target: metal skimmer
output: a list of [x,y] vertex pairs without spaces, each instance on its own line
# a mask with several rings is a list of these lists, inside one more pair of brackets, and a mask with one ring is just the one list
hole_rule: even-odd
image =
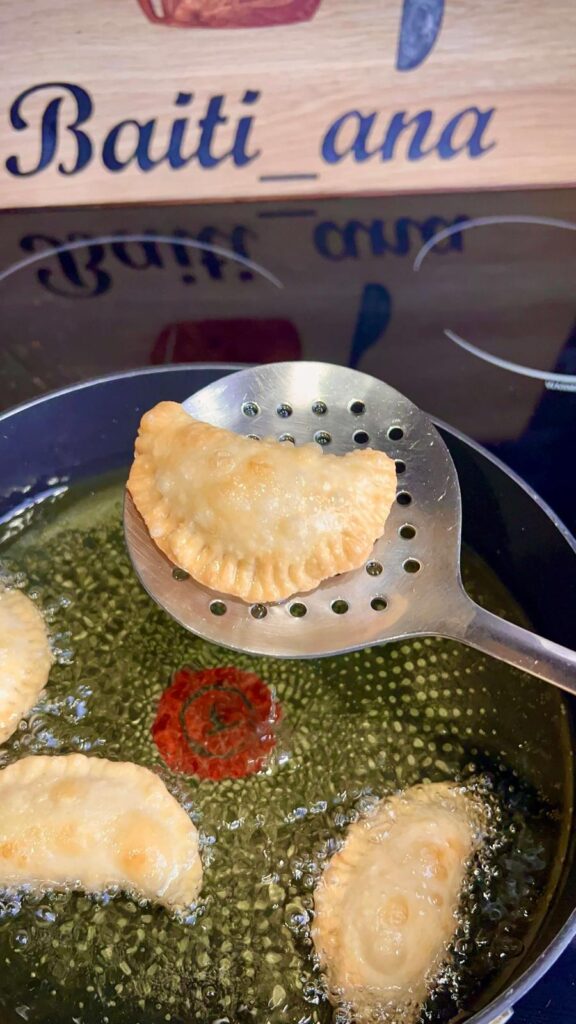
[[358,570],[327,580],[314,591],[297,595],[277,605],[248,605],[241,600],[209,590],[173,566],[155,546],[128,493],[125,502],[125,532],[129,552],[140,580],[152,597],[182,625],[210,641],[237,650],[280,657],[319,657],[419,635],[437,635],[459,640],[576,694],[576,654],[498,617],[476,605],[465,592],[460,577],[461,499],[457,474],[448,450],[429,418],[401,394],[380,381],[352,369],[320,363],[296,362],[253,367],[222,378],[190,397],[182,406],[195,418],[257,438],[274,437],[296,445],[314,440],[335,454],[369,446],[383,450],[396,460],[398,485],[395,504],[388,519],[384,536],[377,542],[368,562]]

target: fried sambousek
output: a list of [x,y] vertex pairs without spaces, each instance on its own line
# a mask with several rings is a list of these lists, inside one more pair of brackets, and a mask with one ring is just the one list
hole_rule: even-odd
[[193,419],[177,403],[163,402],[143,416],[135,448],[135,458],[127,486],[155,544],[176,564],[205,586],[251,601],[279,601],[301,591],[313,590],[323,579],[360,567],[369,556],[376,539],[381,536],[396,493],[395,462],[382,452],[369,449],[355,450],[342,456],[328,454],[316,443],[296,446],[286,442],[253,440]]
[[18,590],[0,589],[0,743],[4,742],[15,732],[21,720],[34,705],[47,682],[53,658],[43,617],[36,605],[25,594]]
[[39,891],[77,887],[93,894],[115,886],[180,910],[193,903],[203,880],[197,829],[158,776],[136,764],[74,754],[61,756],[32,756],[16,762],[0,772],[0,886],[9,890],[24,887]]
[[457,911],[470,860],[481,842],[483,817],[480,802],[455,785],[443,783],[414,787],[380,803],[372,814],[350,826],[343,848],[331,858],[315,891],[315,915],[312,933],[315,947],[326,974],[331,1000],[351,1005],[356,1021],[414,1021],[444,959],[457,926]]

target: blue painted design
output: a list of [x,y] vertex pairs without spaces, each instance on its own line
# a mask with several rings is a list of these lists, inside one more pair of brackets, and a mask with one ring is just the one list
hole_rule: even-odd
[[[74,175],[82,171],[95,155],[109,172],[118,173],[133,163],[143,172],[151,171],[160,164],[166,163],[173,169],[180,169],[195,161],[203,169],[211,169],[226,161],[232,162],[235,167],[243,167],[260,157],[260,149],[249,152],[248,148],[255,115],[239,117],[236,123],[224,112],[226,97],[220,94],[208,98],[204,114],[195,123],[187,117],[176,117],[171,125],[167,149],[158,156],[152,156],[152,151],[158,148],[157,133],[164,131],[156,118],[143,122],[133,118],[126,119],[111,127],[100,144],[81,128],[91,121],[94,110],[92,98],[86,90],[72,83],[56,83],[33,86],[20,94],[10,107],[10,124],[17,131],[29,130],[40,133],[40,153],[34,166],[26,169],[17,155],[10,155],[6,161],[6,171],[19,178],[37,174],[56,162],[62,140],[71,138],[74,149],[72,158],[57,163],[58,173],[65,175]],[[47,103],[39,121],[36,114],[34,123],[27,119],[28,98],[38,93],[46,93]],[[193,101],[193,94],[179,91],[173,102],[178,109],[187,108]],[[246,89],[240,102],[245,106],[252,107],[259,101],[260,91]],[[231,147],[222,153],[223,139],[221,129],[226,128]],[[191,136],[193,140],[187,144],[191,152],[184,153],[186,138]],[[199,132],[199,140],[195,149],[194,128]],[[213,151],[216,147],[221,151],[217,154]]]
[[258,219],[287,219],[310,218],[316,217],[317,213],[315,209],[289,209],[270,210],[263,210],[257,213]]
[[260,182],[272,182],[293,181],[318,180],[319,174],[317,173],[302,172],[304,173],[271,174],[259,176]]
[[[67,298],[90,298],[107,293],[111,286],[111,276],[100,266],[105,256],[104,246],[89,244],[88,239],[76,257],[76,252],[63,250],[63,243],[57,238],[40,234],[24,236],[20,243],[23,252],[34,253],[38,259],[46,248],[57,250],[57,262],[40,267],[37,272],[37,278],[40,286],[52,294]],[[71,236],[70,241],[74,243],[75,236]]]
[[[377,118],[376,112],[365,116],[358,110],[349,110],[339,117],[330,125],[325,134],[322,143],[321,154],[323,159],[326,163],[333,164],[340,162],[345,155],[352,154],[356,162],[362,162],[373,156],[374,152],[368,150],[368,140]],[[347,149],[339,150],[337,145],[342,128],[347,129],[350,135],[349,125],[353,125],[354,133],[353,141],[349,144]]]
[[486,141],[485,137],[491,125],[496,108],[481,109],[475,105],[456,112],[445,124],[440,124],[433,110],[428,109],[412,114],[404,109],[388,116],[384,111],[384,123],[380,121],[378,112],[364,114],[358,110],[348,111],[341,115],[328,127],[321,144],[321,156],[327,164],[337,164],[348,157],[358,164],[373,159],[385,162],[400,158],[413,162],[421,160],[435,153],[441,160],[450,160],[462,153],[475,160],[495,147],[496,141]]
[[407,71],[417,68],[428,56],[436,43],[442,24],[444,9],[444,0],[404,0],[402,18],[398,46],[396,65],[398,70]]
[[357,368],[364,353],[378,342],[387,329],[390,322],[392,309],[392,300],[388,289],[382,285],[374,283],[369,283],[364,288],[351,346],[349,361],[349,367]]
[[[54,158],[58,147],[60,131],[70,133],[76,145],[75,161],[72,166],[65,166],[62,161],[58,165],[58,171],[64,175],[72,175],[83,169],[92,159],[92,144],[88,136],[79,126],[84,124],[92,117],[93,107],[91,98],[85,89],[71,83],[52,82],[31,87],[19,95],[10,107],[10,123],[15,130],[20,131],[27,129],[29,125],[22,109],[28,98],[39,92],[61,90],[64,95],[58,96],[49,101],[42,115],[40,131],[40,154],[37,164],[28,170],[23,169],[18,158],[13,154],[6,161],[6,168],[10,174],[19,177],[26,177],[35,175],[50,165]],[[75,103],[75,118],[68,124],[59,126],[61,106],[66,95]]]
[[[448,228],[448,221],[438,216],[431,216],[421,221],[408,217],[403,217],[388,221],[378,218],[364,222],[353,218],[340,224],[330,220],[318,222],[314,229],[313,236],[315,251],[324,258],[334,262],[350,259],[362,259],[367,256],[381,257],[387,254],[403,257],[409,254],[414,243],[419,244],[426,243],[444,228]],[[456,230],[458,224],[470,220],[464,215],[458,215],[451,223],[451,230],[445,242],[438,243],[432,250],[436,256],[452,251],[463,252],[462,235]]]
[[172,272],[175,268],[185,285],[196,283],[196,275],[190,272],[200,263],[211,281],[226,282],[226,271],[232,271],[235,264],[240,265],[238,276],[242,282],[252,281],[255,276],[263,276],[280,288],[282,283],[248,256],[248,242],[257,236],[247,226],[235,225],[230,232],[224,232],[215,227],[205,226],[193,239],[184,229],[176,229],[169,235],[119,233],[115,235],[93,238],[89,236],[72,234],[67,242],[44,234],[25,235],[20,241],[21,248],[32,256],[0,272],[0,282],[23,268],[45,260],[47,264],[37,269],[37,279],[42,288],[55,295],[67,298],[93,298],[107,293],[114,285],[114,260],[134,271],[154,269]]
[[[483,111],[476,106],[471,106],[459,112],[447,122],[442,131],[436,148],[440,158],[446,160],[451,159],[463,152],[467,152],[470,158],[474,159],[480,157],[495,147],[496,141],[485,142],[484,137],[495,112],[495,108],[489,108]],[[463,122],[467,124],[469,134],[459,144],[455,144],[454,138]]]

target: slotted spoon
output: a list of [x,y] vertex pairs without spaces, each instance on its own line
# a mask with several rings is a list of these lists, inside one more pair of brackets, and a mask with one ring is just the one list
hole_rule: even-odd
[[252,437],[273,437],[298,444],[314,440],[336,454],[368,446],[383,450],[397,461],[397,496],[382,538],[376,543],[368,562],[358,570],[324,581],[318,588],[275,605],[248,605],[239,599],[207,589],[175,567],[155,546],[127,491],[124,517],[127,546],[136,571],[146,590],[170,615],[196,634],[223,646],[251,653],[295,658],[327,656],[389,641],[425,635],[437,635],[458,640],[576,694],[576,653],[494,615],[474,603],[465,592],[460,576],[461,500],[458,478],[449,451],[429,418],[405,397],[382,382],[357,371],[324,363],[290,362],[249,368],[218,380],[183,402],[184,409],[196,418]]

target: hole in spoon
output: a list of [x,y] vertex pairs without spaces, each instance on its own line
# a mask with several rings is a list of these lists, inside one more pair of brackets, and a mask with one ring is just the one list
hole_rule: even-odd
[[314,440],[319,444],[323,446],[329,445],[332,439],[330,432],[325,431],[317,431],[314,435]]
[[251,615],[254,619],[263,619],[268,615],[268,611],[265,605],[261,604],[256,604],[251,607],[250,611]]
[[353,439],[356,444],[367,444],[369,440],[369,436],[367,432],[363,430],[356,430],[353,435]]
[[416,559],[407,559],[403,564],[403,568],[405,572],[410,574],[414,574],[419,572],[421,568],[421,563]]
[[291,434],[285,433],[279,436],[278,440],[281,442],[285,442],[293,444],[295,444],[295,440],[293,436]]
[[185,570],[178,567],[174,567],[172,571],[172,576],[175,581],[181,582],[185,581],[190,578],[190,574]]
[[408,492],[404,491],[400,491],[397,495],[396,500],[399,505],[403,506],[407,506],[411,504],[412,500],[412,496]]
[[312,406],[312,410],[313,414],[320,416],[327,414],[327,406],[325,402],[319,400],[314,402]]
[[258,415],[260,411],[260,409],[257,403],[253,401],[247,401],[242,404],[241,410],[243,414],[248,417],[254,417]]
[[391,426],[388,431],[388,438],[393,441],[397,441],[402,439],[404,435],[404,432],[402,428],[398,426]]
[[399,530],[399,534],[402,539],[409,540],[414,538],[416,534],[416,528],[410,524],[404,524]]
[[248,438],[256,441],[260,441],[261,439],[259,435],[253,434],[248,434],[247,436]]
[[376,596],[371,601],[371,608],[376,611],[383,611],[387,609],[388,603],[386,599],[381,596]]
[[222,616],[226,614],[227,608],[226,604],[221,601],[212,601],[210,604],[210,610],[213,615],[218,616]]
[[400,460],[396,460],[395,463],[396,470],[397,474],[401,474],[405,472],[406,468],[406,465],[404,461]]
[[331,609],[335,614],[340,615],[344,614],[348,611],[349,607],[348,603],[342,599],[338,599],[333,601],[331,605]]
[[383,570],[382,564],[377,561],[373,560],[366,563],[366,572],[371,576],[377,576],[381,574]]
[[291,416],[293,411],[291,406],[287,403],[282,403],[278,405],[276,412],[278,416],[282,418],[287,418]]
[[290,606],[289,611],[291,616],[299,618],[300,617],[304,617],[307,613],[307,608],[305,604],[301,602],[295,602]]
[[365,410],[365,403],[360,400],[352,400],[349,405],[349,410],[353,415],[358,416],[364,414]]

